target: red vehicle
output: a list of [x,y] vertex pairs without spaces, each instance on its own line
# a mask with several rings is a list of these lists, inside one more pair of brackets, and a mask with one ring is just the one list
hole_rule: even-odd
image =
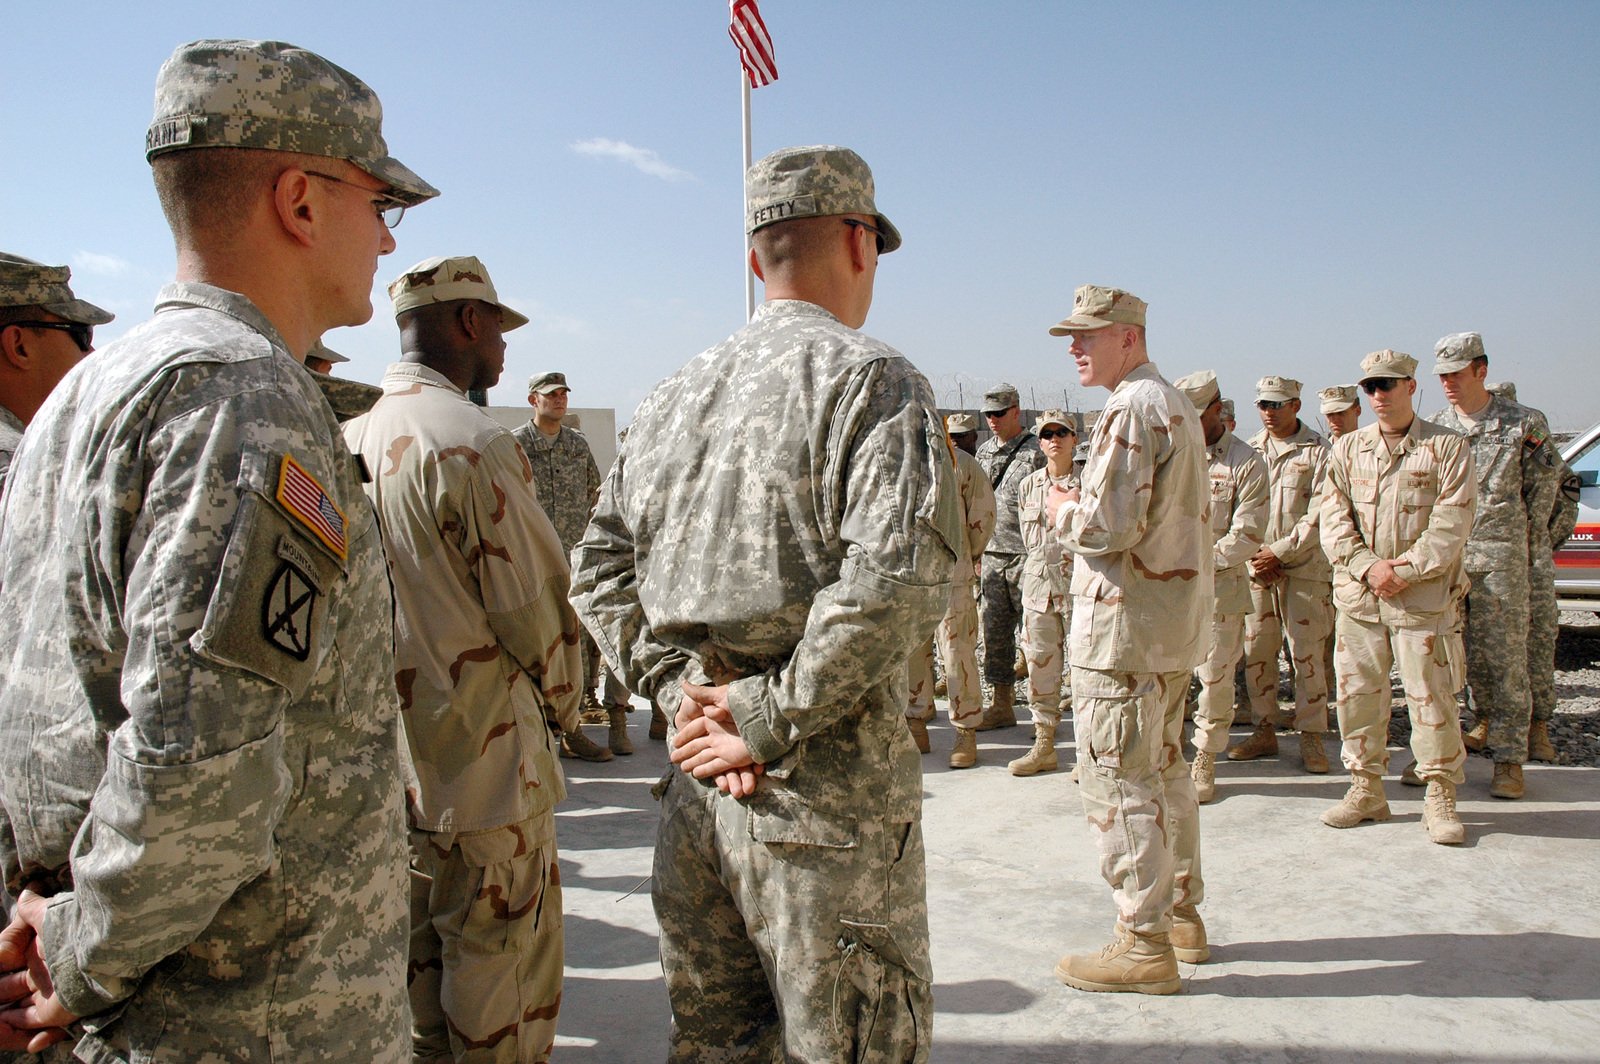
[[1577,525],[1572,537],[1554,555],[1556,571],[1555,584],[1560,609],[1600,613],[1600,423],[1573,439],[1563,451],[1563,456],[1579,478],[1581,487],[1580,508]]

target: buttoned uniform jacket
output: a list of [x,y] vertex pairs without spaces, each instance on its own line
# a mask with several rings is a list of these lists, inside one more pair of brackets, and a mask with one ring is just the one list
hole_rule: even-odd
[[1261,454],[1266,465],[1269,490],[1265,544],[1278,558],[1286,577],[1327,582],[1331,577],[1331,568],[1318,540],[1319,500],[1325,477],[1330,450],[1327,441],[1301,420],[1295,432],[1285,440],[1276,440],[1264,429],[1249,439],[1249,445]]
[[1072,555],[1064,551],[1051,525],[1046,500],[1052,481],[1064,491],[1081,488],[1080,478],[1072,473],[1053,479],[1047,467],[1040,467],[1023,480],[1018,492],[1019,523],[1027,555],[1024,561],[1021,582],[1022,601],[1025,608],[1041,612],[1054,609],[1062,613],[1069,604]]
[[1222,437],[1207,449],[1211,507],[1211,532],[1214,539],[1215,611],[1218,615],[1245,614],[1251,607],[1248,561],[1262,545],[1266,526],[1269,493],[1266,467],[1260,453],[1226,429]]
[[[994,489],[997,513],[996,525],[986,549],[990,554],[1021,555],[1026,553],[1017,519],[1018,494],[1022,481],[1035,470],[1043,467],[1045,460],[1036,435],[1031,430],[1023,430],[1018,436],[1003,444],[996,435],[988,437],[977,447],[976,458],[985,470]],[[1016,452],[1007,465],[1007,459],[1014,447]],[[998,484],[994,479],[999,474]]]
[[581,538],[599,495],[601,476],[585,434],[564,424],[554,437],[546,437],[531,420],[511,433],[527,455],[538,500],[553,524],[564,550],[570,552]]
[[975,579],[974,565],[984,552],[995,528],[997,517],[995,494],[989,483],[988,475],[976,458],[960,448],[953,448],[957,486],[964,532],[957,543],[957,559],[953,570],[951,596],[952,603],[961,595],[970,600]]
[[[1433,628],[1459,621],[1459,604],[1467,589],[1463,559],[1476,507],[1477,483],[1471,448],[1460,434],[1416,417],[1393,455],[1383,441],[1379,422],[1342,437],[1334,446],[1321,511],[1321,545],[1332,562],[1335,608],[1359,620],[1395,628]],[[1409,586],[1391,599],[1382,601],[1364,581],[1368,571],[1378,560],[1391,560]]]

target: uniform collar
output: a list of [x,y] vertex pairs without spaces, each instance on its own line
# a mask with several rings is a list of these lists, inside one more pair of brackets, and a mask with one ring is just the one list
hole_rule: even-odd
[[26,426],[18,416],[2,404],[0,404],[0,425],[12,428],[19,434],[25,431]]
[[385,395],[394,394],[411,389],[420,384],[445,389],[465,398],[465,393],[438,371],[418,363],[400,362],[391,364],[386,368],[382,381],[382,385]]
[[822,306],[803,300],[791,299],[776,299],[766,301],[756,308],[752,322],[780,316],[800,316],[819,317],[834,321],[839,321],[835,315]]
[[247,296],[204,283],[179,281],[163,286],[158,294],[154,309],[158,315],[167,311],[199,307],[232,317],[269,340],[273,346],[288,354],[288,346],[275,327]]

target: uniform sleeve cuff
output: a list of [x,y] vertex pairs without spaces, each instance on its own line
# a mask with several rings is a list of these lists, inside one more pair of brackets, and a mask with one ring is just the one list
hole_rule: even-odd
[[767,723],[765,707],[768,700],[766,693],[767,675],[758,675],[734,681],[728,688],[728,703],[741,737],[755,762],[765,764],[773,763],[788,752],[789,746],[778,738]]
[[78,964],[72,935],[76,905],[75,894],[68,893],[51,898],[39,935],[41,951],[52,980],[57,998],[68,1011],[81,1018],[95,1015],[112,1007],[134,989],[130,982],[123,991],[121,979],[115,989],[120,996],[108,996],[82,972]]

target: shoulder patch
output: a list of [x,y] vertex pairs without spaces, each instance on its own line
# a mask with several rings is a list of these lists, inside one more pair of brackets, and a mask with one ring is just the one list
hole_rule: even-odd
[[342,560],[347,556],[346,523],[345,516],[316,479],[290,455],[286,454],[282,460],[276,494],[278,502]]
[[1549,440],[1548,434],[1538,427],[1533,427],[1526,435],[1523,442],[1524,446],[1532,450],[1537,449],[1546,444]]

